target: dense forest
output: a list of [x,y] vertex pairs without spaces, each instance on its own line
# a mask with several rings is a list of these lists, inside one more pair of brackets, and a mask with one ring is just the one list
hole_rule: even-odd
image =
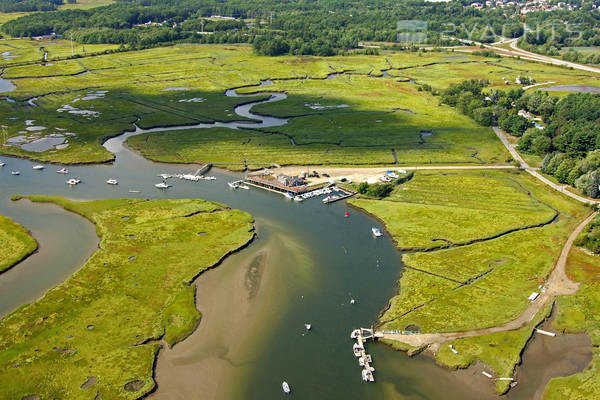
[[[553,176],[560,182],[574,186],[589,196],[596,198],[600,197],[600,95],[583,93],[571,94],[561,99],[540,91],[524,92],[522,88],[511,89],[507,91],[495,90],[485,90],[488,82],[481,80],[471,80],[452,85],[440,94],[440,102],[456,107],[463,113],[470,116],[483,126],[497,125],[507,132],[519,138],[518,150],[544,157],[541,171]],[[545,125],[535,123],[535,117]]]
[[[593,45],[600,42],[599,24],[600,14],[596,11],[558,11],[527,14],[527,18],[514,16],[515,10],[511,8],[486,9],[478,10],[457,1],[447,3],[427,2],[420,0],[353,0],[349,1],[331,0],[278,1],[274,0],[232,0],[225,2],[221,0],[119,0],[113,5],[86,10],[62,10],[29,15],[5,23],[1,30],[15,37],[71,33],[81,43],[113,43],[141,47],[180,41],[207,43],[253,43],[258,52],[265,55],[304,54],[330,55],[356,48],[361,41],[396,42],[398,38],[408,42],[417,38],[434,45],[446,45],[454,43],[454,38],[458,38],[490,43],[498,39],[499,35],[518,37],[523,34],[523,23],[533,26],[557,20],[578,22],[583,32],[581,41],[569,45]],[[551,40],[552,36],[545,28],[527,33],[523,44],[534,46],[561,46],[569,41],[568,32],[560,26],[554,30],[561,32],[558,45]],[[423,20],[427,26],[402,27],[398,30],[398,22],[404,20]],[[55,4],[42,0],[27,0],[49,5]],[[233,18],[217,21],[210,16]]]
[[0,12],[7,13],[16,12],[39,11],[47,11],[56,10],[58,5],[62,4],[62,0],[0,0]]

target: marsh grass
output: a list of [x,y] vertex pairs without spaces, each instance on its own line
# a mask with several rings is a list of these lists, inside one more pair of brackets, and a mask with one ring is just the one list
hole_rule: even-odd
[[0,215],[0,273],[10,268],[25,258],[36,250],[38,246],[36,241],[25,228],[8,218]]
[[[154,388],[152,369],[161,337],[171,346],[195,329],[199,316],[194,306],[193,288],[188,285],[199,273],[216,264],[225,256],[248,243],[253,236],[253,221],[250,215],[216,203],[199,200],[132,200],[118,199],[78,202],[56,197],[31,196],[33,202],[51,202],[82,215],[94,223],[101,240],[100,247],[77,272],[63,283],[47,292],[40,300],[21,307],[0,321],[0,392],[7,398],[20,398],[35,394],[43,398],[88,399],[99,393],[102,398],[134,399],[140,397]],[[97,383],[86,389],[80,388],[90,375],[97,378]]]

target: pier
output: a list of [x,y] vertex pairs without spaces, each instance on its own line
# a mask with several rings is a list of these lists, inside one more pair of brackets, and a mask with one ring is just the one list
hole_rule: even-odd
[[374,377],[373,373],[375,370],[371,365],[373,361],[371,356],[366,352],[365,345],[369,339],[375,339],[376,335],[372,329],[360,328],[352,331],[350,338],[356,340],[356,342],[353,346],[354,355],[358,358],[359,365],[363,368],[361,373],[363,381],[368,382],[374,382]]
[[199,176],[202,175],[207,172],[212,168],[212,163],[208,163],[203,165],[194,173],[195,176]]

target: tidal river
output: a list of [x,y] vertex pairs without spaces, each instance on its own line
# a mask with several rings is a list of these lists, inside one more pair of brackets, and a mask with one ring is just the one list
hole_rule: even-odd
[[[374,357],[375,383],[363,384],[349,335],[353,328],[371,326],[396,290],[402,266],[401,255],[388,237],[374,238],[371,233],[372,226],[383,227],[368,216],[347,208],[344,202],[327,205],[316,199],[296,203],[276,194],[259,190],[231,190],[226,183],[242,176],[222,171],[211,171],[217,180],[196,182],[169,180],[173,187],[165,191],[154,188],[159,173],[175,174],[193,172],[196,166],[151,163],[123,146],[125,138],[141,131],[110,139],[104,146],[118,157],[113,165],[71,166],[69,176],[81,179],[82,183],[74,187],[66,185],[66,176],[54,172],[62,166],[46,165],[46,170],[34,171],[29,161],[5,157],[6,166],[0,169],[0,214],[7,215],[30,229],[41,245],[39,252],[0,277],[0,316],[10,312],[20,305],[34,300],[77,270],[98,245],[94,229],[86,220],[54,206],[9,201],[13,194],[47,194],[79,199],[134,197],[145,198],[199,198],[216,201],[249,212],[255,217],[258,237],[249,247],[230,257],[220,267],[202,274],[196,281],[198,307],[203,316],[200,326],[192,336],[172,349],[160,351],[156,369],[157,390],[151,397],[157,399],[282,399],[281,381],[289,382],[296,399],[495,399],[492,383],[474,369],[456,373],[439,367],[425,356],[408,357],[379,343],[369,343],[367,349]],[[525,357],[540,373],[527,375],[509,398],[529,399],[551,375],[542,373],[552,363],[539,351]],[[259,124],[284,124],[285,120],[261,117],[250,112],[252,104],[236,108],[237,114],[260,120]],[[119,186],[106,185],[108,178],[118,179]],[[21,170],[21,176],[12,176],[10,170]],[[304,323],[312,323],[312,331],[306,332]]]

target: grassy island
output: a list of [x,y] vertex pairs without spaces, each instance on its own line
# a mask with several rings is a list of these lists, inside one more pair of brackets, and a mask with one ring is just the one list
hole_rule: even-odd
[[228,208],[218,203],[196,200],[138,200],[124,199],[77,202],[58,197],[30,196],[33,202],[52,202],[81,215],[93,222],[101,239],[100,247],[78,272],[35,302],[21,307],[0,321],[0,392],[7,398],[19,399],[29,396],[69,399],[113,398],[126,399],[138,398],[154,389],[153,364],[162,342],[171,346],[183,339],[195,329],[200,317],[195,305],[195,290],[189,283],[203,271],[218,264],[224,257],[248,243],[254,237],[253,220],[249,214]]
[[0,215],[0,248],[3,250],[0,253],[0,273],[9,269],[32,253],[37,249],[37,241],[29,234],[27,230],[17,223],[6,217]]

